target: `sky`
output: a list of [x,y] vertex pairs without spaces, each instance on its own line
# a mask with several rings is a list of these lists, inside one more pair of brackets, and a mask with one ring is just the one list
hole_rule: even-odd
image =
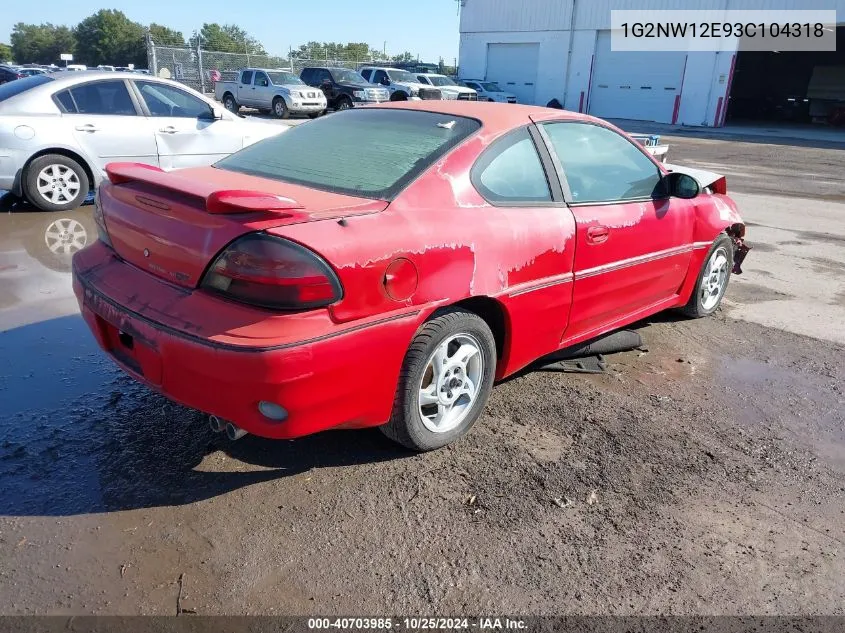
[[393,55],[408,51],[420,56],[420,60],[436,63],[441,56],[449,63],[458,55],[458,2],[454,0],[280,0],[125,0],[109,0],[108,5],[101,0],[43,0],[30,3],[13,3],[0,13],[0,42],[8,43],[13,24],[48,22],[72,26],[103,7],[122,10],[130,19],[143,24],[154,22],[180,30],[187,37],[205,22],[235,23],[260,40],[270,54],[285,55],[289,49],[309,41],[366,42],[375,48],[382,49]]

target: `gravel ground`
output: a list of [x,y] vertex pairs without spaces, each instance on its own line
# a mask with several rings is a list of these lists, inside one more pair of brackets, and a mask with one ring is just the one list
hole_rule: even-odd
[[[182,579],[181,608],[203,614],[655,614],[844,614],[845,408],[843,353],[834,321],[818,324],[832,336],[802,337],[798,317],[777,329],[737,315],[751,307],[778,313],[777,286],[766,274],[766,248],[778,249],[776,241],[757,241],[745,275],[732,281],[726,307],[713,318],[691,321],[667,313],[637,326],[648,350],[613,355],[603,376],[531,371],[500,384],[471,435],[450,448],[421,456],[391,445],[378,431],[332,432],[295,441],[270,442],[250,437],[230,444],[209,432],[200,414],[183,409],[131,382],[99,353],[72,306],[67,268],[40,255],[36,245],[48,216],[13,207],[0,217],[0,559],[0,614],[175,614]],[[732,186],[760,216],[776,197],[769,190],[792,170],[780,160],[781,176],[760,184],[779,163],[768,145],[680,137],[671,141],[676,162],[685,158],[738,171],[753,163],[757,177],[731,179]],[[836,148],[802,148],[802,169],[822,175],[844,155]],[[843,284],[842,269],[820,267],[784,280],[797,295],[816,278]],[[800,179],[789,185],[794,197],[821,204],[831,193]],[[836,215],[824,235],[837,234],[844,216]],[[843,173],[832,167],[825,178],[842,183]],[[842,212],[842,205],[831,199],[826,211]],[[73,216],[89,223],[90,209]]]

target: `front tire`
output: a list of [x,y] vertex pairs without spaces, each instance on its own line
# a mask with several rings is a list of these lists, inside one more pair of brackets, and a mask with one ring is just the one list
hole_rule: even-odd
[[335,110],[338,111],[347,110],[353,108],[353,104],[352,100],[347,97],[343,97],[338,100]]
[[78,162],[66,156],[57,154],[49,154],[36,159],[28,166],[24,179],[24,192],[29,202],[42,211],[57,211],[75,209],[83,204],[89,192],[90,185],[86,172]]
[[398,101],[407,101],[407,96],[402,90],[398,90],[392,94],[389,100],[395,102]]
[[392,414],[388,423],[380,428],[387,437],[408,448],[417,451],[428,451],[442,447],[455,441],[467,433],[479,417],[491,393],[496,369],[496,343],[488,324],[476,314],[456,308],[449,308],[439,312],[422,326],[413,340],[405,356],[400,376]]
[[280,97],[276,97],[273,101],[272,106],[273,115],[280,119],[288,119],[290,116],[290,112],[286,104],[284,99]]
[[681,310],[685,315],[694,318],[699,318],[710,315],[717,310],[721,303],[728,285],[733,265],[733,242],[726,234],[720,234],[711,247],[705,258],[692,294],[688,302]]

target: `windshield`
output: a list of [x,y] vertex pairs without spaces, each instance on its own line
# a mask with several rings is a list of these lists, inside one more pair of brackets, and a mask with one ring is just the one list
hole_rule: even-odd
[[391,70],[386,72],[387,73],[391,81],[407,82],[412,83],[420,83],[416,77],[408,71],[400,70]]
[[457,84],[451,79],[447,77],[443,76],[439,76],[427,75],[430,82],[435,86],[456,86]]
[[291,128],[286,132],[254,144],[216,163],[217,168],[354,196],[389,200],[396,196],[404,187],[452,148],[480,128],[480,123],[472,119],[421,111],[390,109],[354,109]]
[[493,82],[487,82],[481,84],[483,89],[488,92],[502,92],[502,90],[497,83]]
[[54,80],[54,79],[45,73],[42,73],[8,82],[0,85],[0,102],[24,92],[35,87]]
[[267,73],[271,81],[274,85],[284,85],[288,84],[299,85],[304,85],[304,82],[298,77],[292,73],[281,71],[267,72]]
[[331,74],[335,82],[339,82],[354,83],[358,84],[367,83],[365,79],[358,72],[347,69],[335,69],[330,71]]

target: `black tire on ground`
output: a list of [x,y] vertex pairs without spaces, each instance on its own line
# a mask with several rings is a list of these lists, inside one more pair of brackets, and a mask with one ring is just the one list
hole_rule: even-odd
[[406,101],[407,99],[407,95],[402,91],[398,90],[392,94],[390,98],[390,101]]
[[[717,237],[707,254],[704,260],[691,296],[688,302],[681,310],[686,316],[693,318],[699,318],[707,316],[716,311],[720,305],[728,285],[733,265],[733,243],[729,236],[723,233]],[[721,251],[727,260],[726,265],[727,270],[725,279],[718,296],[718,300],[712,305],[708,307],[703,306],[702,287],[705,282],[705,275],[708,271],[708,264],[716,253]]]
[[353,108],[353,104],[352,100],[348,97],[341,97],[338,101],[335,110],[338,111],[345,110]]
[[284,119],[288,119],[290,116],[290,112],[283,98],[277,96],[272,103],[272,114],[277,118]]
[[240,107],[231,93],[225,93],[223,99],[223,104],[226,109],[234,114],[238,114],[240,110]]
[[[43,211],[55,211],[75,209],[83,204],[89,192],[90,184],[86,172],[76,160],[60,154],[48,154],[37,158],[29,164],[23,177],[23,187],[26,199],[34,206]],[[51,188],[42,194],[39,190],[39,185],[42,189]],[[44,171],[47,177],[41,176]]]
[[[417,451],[427,451],[440,448],[457,440],[468,432],[481,414],[492,390],[495,374],[497,356],[495,339],[487,323],[476,314],[457,308],[446,308],[435,313],[418,331],[406,352],[399,378],[392,414],[388,423],[379,428],[390,439],[410,449]],[[437,433],[426,428],[420,414],[419,393],[428,363],[438,346],[448,338],[457,334],[470,334],[480,345],[483,363],[480,383],[475,401],[466,416],[459,425],[447,432]]]

